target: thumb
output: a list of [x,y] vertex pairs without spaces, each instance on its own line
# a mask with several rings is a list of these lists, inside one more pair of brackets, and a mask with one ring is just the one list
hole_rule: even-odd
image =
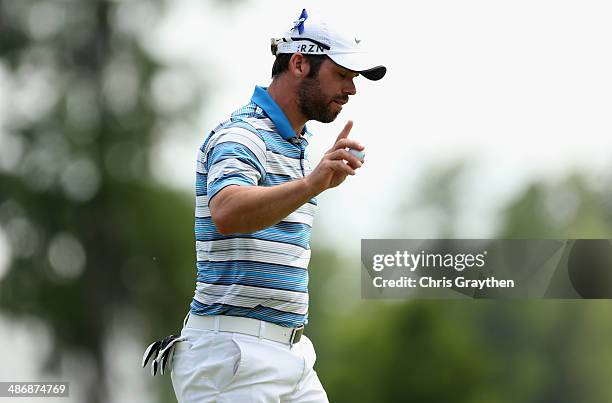
[[351,130],[353,125],[353,121],[349,119],[341,132],[338,136],[336,140],[336,142],[342,139],[347,138]]

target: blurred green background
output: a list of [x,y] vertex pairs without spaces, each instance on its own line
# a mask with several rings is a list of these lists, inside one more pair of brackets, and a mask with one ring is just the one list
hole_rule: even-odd
[[[181,121],[203,134],[211,128],[196,127],[201,107],[205,108],[208,88],[194,79],[185,99],[175,103],[165,97],[173,87],[172,74],[179,68],[184,81],[190,68],[159,61],[138,40],[140,33],[124,21],[145,16],[154,22],[163,16],[171,2],[149,2],[146,8],[130,6],[130,2],[1,0],[0,5],[0,89],[3,99],[0,124],[0,334],[4,356],[0,368],[0,380],[62,379],[72,382],[72,402],[174,401],[169,376],[152,378],[139,366],[142,350],[150,341],[178,331],[194,290],[193,194],[165,185],[152,175],[154,141],[160,130]],[[318,350],[317,369],[332,402],[599,403],[612,402],[612,303],[608,301],[373,301],[360,299],[358,256],[326,242],[324,234],[312,240],[310,324],[306,330]],[[612,185],[596,185],[585,173],[575,172],[562,179],[534,179],[498,211],[500,224],[494,235],[501,238],[612,238]],[[459,183],[469,164],[459,161],[432,161],[418,182],[397,205],[389,231],[394,237],[409,236],[401,229],[410,225],[409,211],[425,207],[437,211],[435,233],[441,237],[462,237],[464,223],[455,220],[460,214]],[[241,5],[238,1],[213,3],[221,14]]]

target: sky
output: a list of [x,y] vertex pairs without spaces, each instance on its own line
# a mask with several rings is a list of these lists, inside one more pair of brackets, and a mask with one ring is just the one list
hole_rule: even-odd
[[[389,237],[399,202],[414,198],[414,190],[425,170],[465,158],[472,168],[465,179],[465,216],[464,237],[488,237],[495,229],[496,210],[533,179],[555,180],[574,170],[586,171],[596,183],[604,180],[612,153],[612,94],[612,54],[609,50],[609,40],[612,36],[612,5],[604,2],[531,1],[500,2],[480,1],[377,2],[377,7],[362,2],[284,1],[249,1],[225,10],[198,0],[178,0],[155,32],[145,38],[148,47],[160,60],[177,61],[192,66],[209,91],[198,125],[188,125],[162,139],[159,144],[160,178],[189,192],[192,187],[195,152],[207,133],[234,110],[249,101],[254,85],[268,85],[273,56],[269,52],[269,39],[287,30],[305,6],[310,16],[326,20],[343,31],[356,35],[388,69],[387,77],[376,83],[357,77],[357,92],[333,124],[311,123],[309,129],[315,133],[310,148],[312,163],[316,165],[349,118],[356,123],[350,135],[366,146],[366,165],[338,188],[322,194],[314,234],[315,239],[348,243],[349,250],[357,250],[361,238]],[[403,234],[418,237],[433,236],[425,218],[412,224]],[[469,218],[485,216],[479,223]]]

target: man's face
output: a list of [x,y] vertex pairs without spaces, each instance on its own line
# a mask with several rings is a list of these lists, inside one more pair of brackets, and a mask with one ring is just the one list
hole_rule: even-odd
[[347,103],[349,99],[349,95],[355,95],[356,89],[353,80],[358,74],[337,65],[332,60],[324,60],[316,77],[312,78],[304,78],[299,86],[297,101],[303,115],[309,120],[316,120],[325,123],[332,122],[340,112],[343,104]]

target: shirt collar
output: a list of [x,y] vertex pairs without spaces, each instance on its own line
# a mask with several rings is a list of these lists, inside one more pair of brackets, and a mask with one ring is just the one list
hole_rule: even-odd
[[[284,112],[268,93],[266,87],[256,86],[252,96],[251,101],[259,106],[268,116],[272,120],[281,136],[286,140],[296,136],[290,123]],[[302,136],[306,135],[310,138],[311,133],[307,131],[306,126],[304,126],[303,134]]]

